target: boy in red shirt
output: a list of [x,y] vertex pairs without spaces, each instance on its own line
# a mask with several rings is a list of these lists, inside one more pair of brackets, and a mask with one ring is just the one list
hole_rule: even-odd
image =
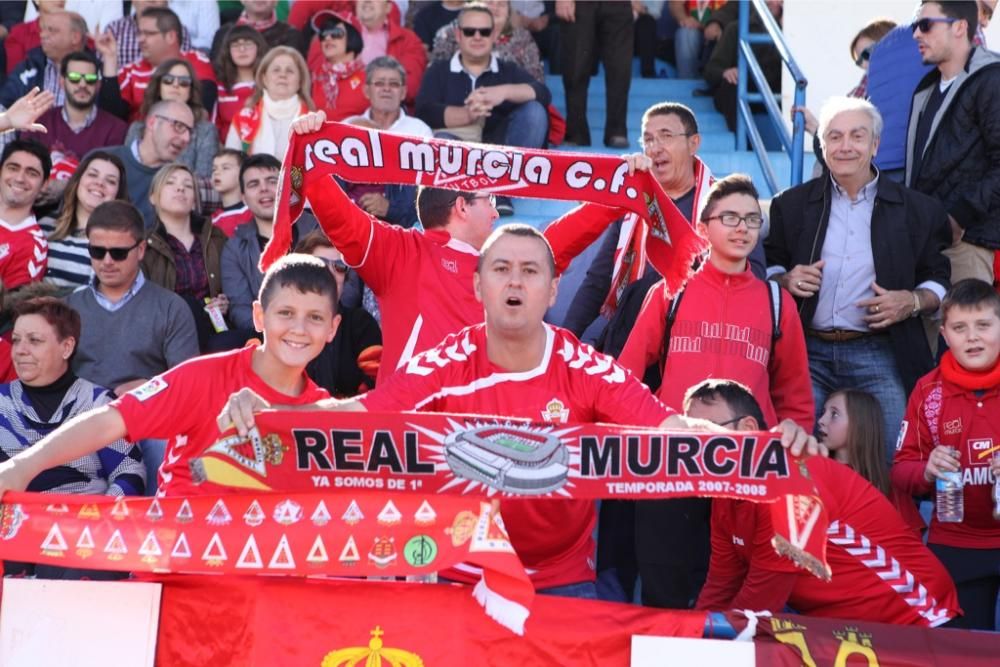
[[[771,542],[774,533],[767,505],[744,501],[717,499],[712,500],[712,553],[708,577],[696,607],[711,610],[742,609],[780,611],[787,605],[801,614],[857,620],[937,627],[960,613],[955,588],[946,570],[901,518],[884,495],[850,468],[824,456],[812,456],[805,460],[831,522],[827,532],[827,557],[833,577],[826,583],[777,554]],[[685,400],[686,414],[737,430],[759,430],[764,427],[761,408],[747,387],[728,380],[708,380],[692,388]]]
[[19,455],[0,464],[0,490],[22,490],[39,472],[73,460],[121,437],[134,442],[146,438],[169,439],[165,458],[160,470],[159,495],[199,495],[222,490],[211,483],[193,485],[188,463],[221,435],[213,420],[221,400],[245,386],[275,402],[309,405],[330,395],[314,384],[305,373],[305,366],[333,339],[338,325],[336,284],[325,264],[315,257],[291,254],[276,262],[264,277],[258,301],[253,304],[254,324],[264,335],[263,345],[190,359],[110,403],[68,423]]
[[969,278],[955,284],[942,301],[943,324],[941,332],[949,346],[938,367],[918,381],[910,397],[901,430],[891,474],[892,484],[912,496],[930,495],[942,473],[961,471],[963,487],[963,519],[958,522],[941,522],[936,508],[928,531],[928,544],[954,578],[965,617],[954,625],[975,629],[994,629],[997,598],[1000,587],[1000,521],[993,517],[993,483],[1000,471],[1000,357],[1000,296],[989,283]]

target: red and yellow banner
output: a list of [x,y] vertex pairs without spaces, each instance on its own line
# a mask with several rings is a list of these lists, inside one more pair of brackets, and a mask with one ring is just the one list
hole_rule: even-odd
[[291,242],[291,224],[300,216],[305,204],[303,193],[306,182],[337,176],[353,182],[412,184],[469,191],[490,192],[509,196],[590,202],[617,207],[638,215],[646,224],[646,254],[665,280],[673,294],[689,275],[692,262],[707,246],[649,172],[641,171],[629,176],[627,164],[618,156],[571,153],[411,137],[331,122],[310,135],[292,135],[283,162],[273,236],[261,258],[262,271],[287,251]]

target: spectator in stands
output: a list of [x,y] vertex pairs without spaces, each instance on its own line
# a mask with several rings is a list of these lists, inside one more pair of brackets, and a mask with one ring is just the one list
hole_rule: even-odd
[[[516,64],[499,59],[492,51],[495,35],[493,16],[485,6],[471,3],[460,12],[456,28],[459,51],[448,61],[439,61],[431,65],[425,75],[417,100],[416,115],[443,137],[522,147],[537,148],[545,144],[548,131],[548,113],[546,108],[551,100],[551,94],[545,86]],[[513,208],[508,198],[498,199],[503,215],[513,215]]]
[[566,145],[588,146],[592,143],[587,118],[587,97],[595,53],[599,52],[605,72],[606,102],[604,145],[615,148],[625,148],[629,145],[627,127],[628,96],[631,79],[631,67],[634,44],[634,31],[631,3],[608,1],[594,1],[556,0],[556,14],[562,21],[560,33],[563,80],[565,91],[567,115]]
[[[292,3],[288,13],[288,22],[307,34],[311,34],[312,27],[310,23],[313,17],[322,10],[331,10],[341,15],[355,14],[356,8],[356,0],[310,0],[306,2]],[[420,3],[409,3],[403,8],[407,15],[407,20],[403,22],[398,2],[389,2],[388,21],[398,26],[403,25],[411,28],[414,15]]]
[[87,154],[65,186],[63,207],[56,217],[43,219],[39,224],[48,237],[48,264],[44,280],[62,288],[73,288],[90,283],[94,274],[89,255],[86,225],[95,208],[103,202],[113,200],[128,201],[128,193],[124,166],[119,158],[103,150],[96,150]]
[[146,249],[144,222],[140,213],[132,204],[122,201],[107,201],[95,208],[87,223],[88,248],[95,276],[90,284],[71,293],[66,300],[81,316],[82,330],[72,362],[77,376],[88,378],[97,385],[111,388],[117,397],[144,383],[148,379],[198,354],[198,340],[191,313],[179,296],[146,279],[139,268]]
[[237,226],[253,220],[253,216],[243,200],[239,178],[242,165],[247,157],[240,151],[228,148],[221,148],[213,159],[212,174],[212,187],[221,199],[222,207],[212,214],[212,224],[222,230],[227,237],[232,237]]
[[992,285],[975,279],[966,279],[956,283],[942,301],[942,334],[949,347],[937,367],[920,379],[910,396],[891,474],[892,484],[908,495],[928,496],[949,473],[959,473],[963,492],[957,506],[942,506],[937,500],[927,536],[928,544],[954,578],[964,615],[954,626],[974,629],[995,630],[1000,574],[1000,524],[994,516],[994,480],[1000,478],[1000,457],[997,453],[1000,427],[1000,296]]
[[425,3],[417,12],[413,24],[413,30],[419,37],[429,52],[434,48],[437,34],[441,28],[447,26],[455,20],[459,11],[466,3],[462,0],[442,0]]
[[51,171],[51,159],[47,149],[36,141],[28,139],[16,139],[6,144],[0,157],[0,246],[4,251],[0,256],[0,282],[7,291],[12,290],[28,283],[42,280],[45,273],[47,257],[47,241],[33,214],[32,209]]
[[48,131],[38,135],[38,140],[50,150],[54,162],[63,164],[66,172],[72,174],[83,156],[94,149],[123,143],[127,126],[121,119],[97,107],[97,98],[102,85],[97,58],[88,51],[77,51],[69,54],[62,59],[60,70],[60,83],[65,95],[64,105],[54,107],[38,118]]
[[[738,71],[737,67],[739,35],[738,21],[734,20],[727,23],[704,69],[704,78],[713,90],[715,108],[725,116],[730,131],[735,130],[737,111],[737,87]],[[782,60],[779,52],[773,44],[752,44],[752,50],[755,55],[771,91],[780,91],[782,64]],[[783,0],[767,0],[766,5],[780,26],[783,4]],[[751,5],[750,28],[751,32],[764,32],[764,23]],[[751,79],[747,82],[749,91],[756,91],[756,82]],[[740,4],[735,1],[732,5]]]
[[[361,117],[349,121],[396,133],[420,137],[432,137],[432,130],[422,120],[407,115],[402,107],[406,89],[405,80],[406,71],[399,62],[388,56],[374,59],[367,67],[364,94],[371,104]],[[413,227],[417,222],[416,203],[416,186],[392,184],[359,184],[342,182],[345,191],[357,205],[367,212],[383,220],[406,228]]]
[[244,106],[256,87],[255,74],[260,63],[269,48],[260,34],[250,26],[238,25],[229,29],[213,62],[218,82],[217,90],[216,123],[220,140],[225,140],[233,118]]
[[199,345],[202,352],[212,352],[239,346],[242,340],[226,331],[219,331],[214,325],[207,310],[214,309],[224,318],[229,311],[229,299],[222,290],[221,255],[227,240],[226,235],[206,218],[197,213],[200,209],[195,176],[185,164],[173,163],[161,168],[153,179],[150,194],[157,220],[156,226],[148,236],[146,251],[142,261],[142,267],[146,277],[155,283],[181,296],[191,311],[198,331]]
[[[707,610],[751,609],[779,612],[787,605],[806,615],[929,627],[937,627],[962,613],[954,586],[946,570],[895,511],[885,496],[850,468],[820,455],[803,460],[831,523],[826,536],[826,557],[832,577],[826,582],[804,568],[787,553],[780,554],[772,545],[776,535],[768,504],[718,498],[712,501],[711,533],[712,551],[709,575],[696,606]],[[729,380],[707,380],[691,389],[685,400],[685,415],[708,420],[736,431],[758,431],[765,427],[761,410],[749,388]],[[868,558],[878,548],[879,558]]]
[[182,25],[188,27],[192,48],[202,53],[208,53],[212,45],[213,40],[220,27],[220,15],[218,2],[205,2],[201,0],[169,0],[168,4],[170,9],[177,15]]
[[[6,73],[9,77],[14,69],[26,59],[29,52],[41,45],[41,20],[42,16],[64,11],[66,0],[41,0],[38,4],[38,16],[32,20],[23,21],[23,11],[18,20],[18,24],[13,26],[3,41],[3,45],[6,55]],[[3,3],[7,5],[16,5],[16,3]]]
[[[394,6],[389,0],[357,0],[355,4],[355,13],[352,23],[360,32],[364,45],[360,58],[366,65],[379,56],[391,55],[402,64],[407,72],[407,89],[406,104],[412,106],[419,90],[423,74],[427,66],[427,55],[423,44],[415,33],[408,29],[401,27],[398,21],[391,20],[391,11]],[[323,62],[323,57],[319,42],[315,39],[309,49],[308,60],[310,68],[314,69]],[[328,15],[336,13],[328,10],[321,10],[314,15],[311,22],[314,32],[319,33],[319,27]]]
[[[105,32],[111,34],[114,39],[117,61],[122,67],[137,61],[143,57],[140,45],[140,33],[138,25],[138,19],[147,8],[156,7],[167,7],[167,0],[132,0],[131,5],[131,13],[108,24],[105,28]],[[182,23],[181,30],[181,50],[186,52],[192,49],[190,38],[187,28]]]
[[[601,347],[606,353],[617,357],[623,347],[647,292],[661,277],[644,259],[643,227],[617,220],[605,234],[601,246],[568,310],[564,326],[580,338],[602,312],[616,323],[608,328]],[[651,161],[651,173],[688,221],[696,221],[700,219],[712,177],[710,170],[697,156],[701,140],[696,116],[690,108],[678,103],[667,102],[654,105],[643,114],[641,145],[645,154]],[[762,244],[758,244],[750,256],[752,271],[760,278],[765,278],[765,263]]]
[[558,75],[561,71],[559,45],[559,27],[554,19],[554,3],[543,2],[539,0],[511,0],[512,23],[516,26],[528,30],[539,49],[541,55],[549,65],[549,72],[554,75]]
[[211,57],[216,62],[224,41],[229,41],[228,33],[234,26],[247,26],[257,32],[268,46],[259,53],[261,57],[270,48],[277,46],[286,46],[294,48],[305,57],[307,44],[305,37],[300,30],[278,19],[275,9],[278,0],[242,0],[243,11],[235,23],[223,24],[216,33],[212,42]]
[[186,104],[191,110],[195,123],[190,142],[176,160],[192,169],[200,179],[211,178],[213,157],[218,150],[219,140],[216,126],[209,118],[201,98],[202,88],[192,65],[185,59],[171,58],[157,66],[151,77],[135,122],[130,125],[124,143],[130,145],[141,138],[146,126],[145,121],[153,106],[164,99]]
[[[380,361],[382,340],[380,326],[369,313],[360,307],[345,307],[342,302],[338,305],[339,325],[334,338],[307,367],[307,374],[319,385],[336,397],[349,397],[364,393],[374,387]],[[296,245],[294,252],[312,255],[323,260],[336,282],[338,295],[342,295],[347,275],[350,270],[339,251],[330,242],[323,233],[317,230],[307,235]]]
[[885,456],[887,450],[883,413],[879,402],[871,393],[855,389],[841,389],[829,395],[816,428],[817,437],[828,449],[833,459],[851,468],[891,500],[898,513],[918,536],[922,536],[926,526],[911,495],[890,484],[889,471]]
[[311,80],[304,60],[298,52],[289,47],[273,47],[262,59],[256,73],[256,88],[244,106],[234,118],[225,141],[226,147],[241,150],[249,155],[264,153],[283,157],[288,145],[289,130],[293,119],[315,108],[310,94]]
[[15,63],[12,71],[0,89],[0,105],[7,107],[34,87],[51,91],[55,96],[56,105],[64,105],[65,95],[59,81],[60,66],[64,57],[70,53],[84,50],[86,41],[86,24],[79,15],[71,12],[58,11],[43,14],[40,18],[43,39],[41,45],[29,51]]
[[364,46],[359,31],[347,21],[327,12],[319,25],[318,37],[324,58],[322,64],[311,69],[312,87],[312,97],[317,109],[325,109],[329,120],[340,121],[363,112],[368,107],[364,93],[365,67],[359,56]]
[[[728,4],[725,0],[711,0],[707,2],[698,2],[690,0],[672,0],[667,2],[669,12],[677,22],[678,27],[674,34],[674,47],[678,78],[685,79],[694,79],[698,77],[715,43],[720,39],[724,26],[730,19],[732,7],[723,14],[718,11]],[[738,7],[738,2],[730,3]]]
[[[668,406],[682,406],[686,389],[712,376],[733,378],[750,387],[760,403],[769,424],[789,418],[811,433],[815,422],[804,337],[793,299],[787,294],[778,294],[750,272],[748,257],[757,244],[763,222],[757,192],[748,176],[736,173],[713,183],[695,229],[710,242],[709,257],[681,291],[671,299],[662,280],[648,292],[618,362],[638,377],[644,377],[647,368],[654,365],[664,379],[656,394]],[[689,498],[665,501],[638,502],[635,508],[636,552],[644,605],[666,608],[686,608],[696,599],[708,568],[710,502],[704,499]],[[676,548],[676,537],[683,536],[685,548]],[[713,337],[709,331],[723,332]]]
[[[247,157],[239,171],[239,186],[245,203],[253,216],[252,221],[239,225],[223,250],[221,262],[222,290],[230,299],[229,318],[236,329],[249,335],[254,333],[253,306],[264,278],[258,266],[262,250],[272,236],[274,211],[281,162],[268,152]],[[304,215],[292,229],[293,243],[315,228],[315,221]]]
[[123,66],[119,75],[119,84],[122,97],[132,109],[133,120],[138,119],[145,93],[155,68],[168,60],[180,58],[189,61],[202,87],[202,105],[210,111],[214,107],[217,85],[210,61],[200,51],[184,51],[181,47],[181,23],[173,11],[160,7],[147,8],[138,19],[140,48],[142,52],[142,58],[136,62]]
[[844,387],[867,390],[878,398],[885,416],[885,429],[889,442],[895,442],[908,394],[919,377],[933,366],[933,358],[919,316],[934,314],[949,284],[949,268],[942,251],[947,242],[946,215],[934,200],[883,177],[870,165],[878,146],[882,124],[880,114],[868,101],[840,96],[829,100],[821,112],[819,130],[830,177],[822,176],[779,194],[771,204],[770,234],[765,242],[769,274],[796,298],[806,335],[815,406],[820,410],[831,392]]
[[[544,69],[538,47],[535,43],[529,31],[523,28],[514,26],[512,21],[509,0],[489,0],[486,4],[493,16],[495,25],[493,51],[499,59],[511,61],[518,65],[543,84],[545,80]],[[431,62],[442,60],[450,60],[459,49],[455,27],[453,21],[438,31],[434,41]]]
[[947,212],[952,235],[950,247],[945,251],[951,262],[953,281],[975,277],[992,284],[994,280],[994,250],[1000,246],[1000,128],[995,121],[1000,114],[1000,55],[972,44],[978,17],[978,9],[975,1],[935,2],[924,0],[912,30],[925,64],[937,66],[920,83],[912,99],[906,148],[906,184],[940,201]]
[[[6,460],[30,448],[61,425],[82,414],[110,402],[113,398],[106,389],[75,375],[69,366],[80,334],[81,326],[79,313],[53,297],[40,297],[26,300],[17,305],[13,333],[13,364],[17,372],[16,380],[0,386],[0,460]],[[65,464],[42,471],[27,485],[30,492],[122,496],[143,495],[146,483],[146,472],[140,447],[120,437],[99,449]],[[63,568],[57,566],[4,561],[5,576],[31,576],[42,579],[73,579],[110,580],[126,578],[128,573]]]
[[[19,379],[0,386],[0,459],[5,460],[26,449],[65,422],[82,413],[110,402],[112,398],[108,390],[76,375],[69,366],[82,332],[80,314],[53,296],[23,300],[17,307],[12,336],[14,365]],[[74,461],[72,465],[46,470],[30,483],[27,490],[37,492],[118,496],[143,495],[145,488],[145,472],[141,453],[135,445],[120,438],[99,451]]]
[[142,212],[148,230],[154,226],[155,216],[149,197],[150,186],[156,173],[163,165],[176,161],[190,143],[194,130],[195,119],[191,108],[185,103],[172,100],[162,100],[151,107],[145,118],[145,128],[140,139],[135,139],[130,144],[108,148],[108,152],[118,157],[125,166],[129,191],[129,200]]

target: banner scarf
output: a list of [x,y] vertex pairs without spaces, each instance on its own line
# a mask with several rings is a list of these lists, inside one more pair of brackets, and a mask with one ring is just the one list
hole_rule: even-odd
[[[646,242],[648,237],[648,225],[634,213],[626,216],[622,223],[615,251],[611,283],[611,287],[601,309],[602,315],[609,318],[613,315],[627,286],[642,277],[645,271],[647,260]],[[707,202],[708,191],[714,179],[710,170],[699,157],[693,155],[694,173],[694,196],[693,217],[695,221],[700,220],[702,210]],[[675,295],[676,291],[672,289],[669,296]]]
[[[624,209],[639,216],[646,225],[645,249],[650,262],[664,278],[671,294],[675,293],[689,276],[693,261],[707,246],[648,171],[639,171],[628,177],[626,164],[620,157],[539,150],[434,139],[422,139],[331,122],[315,133],[299,135],[293,133],[283,162],[272,238],[260,258],[262,272],[287,251],[291,243],[291,226],[305,208],[304,188],[307,182],[337,176],[353,182],[411,184],[522,197],[590,202]],[[321,219],[320,225],[332,223]]]
[[521,635],[534,597],[534,588],[508,538],[498,511],[478,497],[453,495],[433,497],[385,492],[254,494],[226,493],[192,497],[134,498],[8,492],[0,508],[0,553],[5,560],[45,563],[62,567],[139,572],[245,575],[328,576],[350,577],[424,575],[465,562],[482,567],[483,577],[473,590],[473,595],[491,617]]

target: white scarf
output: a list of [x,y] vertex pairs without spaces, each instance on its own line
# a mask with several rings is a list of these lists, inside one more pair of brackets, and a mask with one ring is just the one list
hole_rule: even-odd
[[296,95],[282,101],[275,101],[265,90],[262,97],[263,107],[261,117],[261,125],[254,142],[253,153],[269,153],[281,160],[284,156],[288,146],[291,123],[299,113],[302,105],[302,100]]

